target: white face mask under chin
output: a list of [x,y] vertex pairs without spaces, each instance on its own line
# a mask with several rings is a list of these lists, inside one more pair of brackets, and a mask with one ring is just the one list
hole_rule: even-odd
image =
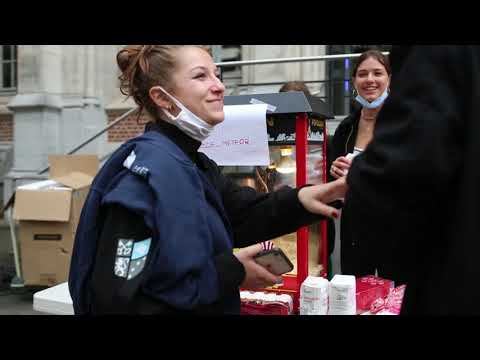
[[173,116],[170,112],[162,108],[162,110],[166,117],[166,121],[174,125],[191,137],[196,140],[202,142],[210,135],[214,128],[215,127],[207,123],[199,117],[189,110],[174,97],[161,87],[160,88],[181,110],[177,116]]
[[388,90],[385,90],[380,97],[373,101],[374,102],[369,102],[364,98],[360,95],[359,95],[354,99],[358,102],[364,107],[368,109],[375,109],[382,105],[385,101],[389,95]]

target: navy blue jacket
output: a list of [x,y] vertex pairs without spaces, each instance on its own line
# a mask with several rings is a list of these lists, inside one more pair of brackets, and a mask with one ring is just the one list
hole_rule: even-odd
[[[232,253],[233,247],[245,246],[294,231],[300,227],[318,220],[318,216],[308,213],[299,203],[296,189],[285,189],[272,194],[258,194],[252,189],[235,186],[221,175],[215,163],[202,154],[197,153],[209,171],[205,173],[169,137],[157,131],[151,131],[124,144],[110,159],[95,178],[83,209],[77,232],[71,263],[69,285],[76,315],[90,313],[92,304],[91,279],[99,237],[102,230],[103,218],[102,208],[108,205],[117,204],[141,216],[155,239],[149,253],[152,258],[142,290],[145,295],[179,309],[188,310],[200,305],[214,303],[219,297],[218,276],[214,261],[215,254]],[[233,295],[222,301],[225,313],[239,313],[239,298],[237,290]],[[135,152],[135,160],[124,165],[125,159]]]

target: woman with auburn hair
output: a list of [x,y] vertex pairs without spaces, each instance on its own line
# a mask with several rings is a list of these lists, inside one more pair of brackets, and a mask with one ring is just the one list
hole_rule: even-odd
[[[337,210],[325,204],[343,196],[346,189],[344,180],[318,186],[306,186],[299,189],[286,188],[270,194],[260,194],[251,188],[238,186],[222,175],[217,164],[197,150],[215,126],[224,120],[224,86],[218,77],[218,70],[207,48],[194,45],[129,45],[117,54],[122,92],[135,100],[141,110],[145,109],[153,120],[147,124],[144,134],[127,142],[116,151],[95,178],[82,213],[76,236],[70,271],[69,285],[76,314],[166,314],[173,313],[196,314],[240,314],[239,287],[262,288],[281,282],[281,278],[256,263],[253,257],[262,250],[261,242],[292,232],[325,216],[337,216]],[[234,253],[233,248],[242,248]]]

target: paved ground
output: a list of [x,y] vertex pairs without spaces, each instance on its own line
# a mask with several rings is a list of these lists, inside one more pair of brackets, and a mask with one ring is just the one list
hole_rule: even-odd
[[33,297],[34,291],[24,291],[26,290],[12,292],[14,291],[6,290],[8,291],[0,291],[0,315],[47,315],[33,310]]

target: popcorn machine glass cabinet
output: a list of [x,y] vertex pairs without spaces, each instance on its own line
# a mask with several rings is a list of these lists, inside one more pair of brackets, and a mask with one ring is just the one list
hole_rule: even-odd
[[[281,134],[274,139],[269,132],[270,167],[223,167],[223,173],[232,178],[240,185],[250,186],[263,193],[269,193],[277,190],[284,186],[296,187],[296,157],[295,134],[288,136]],[[307,184],[320,184],[324,182],[323,159],[324,150],[323,137],[323,127],[319,129],[318,122],[316,129],[311,124],[313,120],[310,120],[307,151],[306,157],[307,161]],[[323,269],[321,249],[321,227],[318,222],[309,226],[308,267],[310,275],[321,276],[328,269]],[[294,265],[294,269],[290,274],[297,274],[297,232],[279,237],[273,240],[276,246],[282,248]],[[283,141],[276,141],[280,137]],[[311,131],[315,129],[319,132]]]

